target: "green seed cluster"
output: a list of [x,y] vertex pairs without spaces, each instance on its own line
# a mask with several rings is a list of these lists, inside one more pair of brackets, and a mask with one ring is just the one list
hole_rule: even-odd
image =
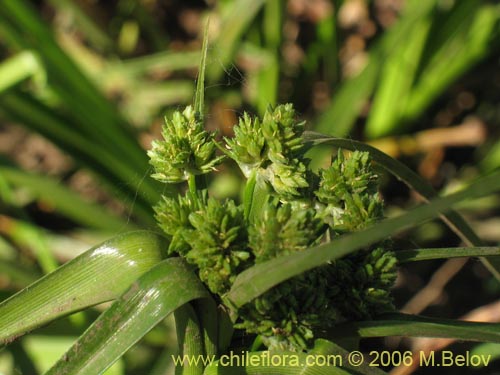
[[332,163],[330,167],[322,171],[319,188],[315,194],[321,206],[320,210],[324,218],[337,233],[350,232],[362,229],[383,217],[383,203],[378,194],[378,185],[377,176],[372,170],[368,153],[355,151],[349,158],[345,159],[340,149],[337,157]]
[[164,197],[162,201],[155,207],[157,221],[166,234],[171,238],[169,249],[170,254],[179,254],[185,257],[188,262],[195,265],[198,269],[200,278],[209,288],[214,293],[219,294],[228,291],[237,274],[251,265],[252,255],[247,246],[247,229],[244,222],[242,208],[230,200],[221,202],[213,198],[208,198],[206,189],[195,194],[188,191],[185,196],[180,196],[176,199]]
[[324,223],[318,216],[313,208],[305,206],[297,201],[280,203],[278,199],[274,199],[266,205],[260,219],[255,221],[249,228],[249,244],[255,256],[255,262],[258,263],[280,256],[307,249],[312,243],[319,239],[324,228]]
[[221,162],[222,158],[215,156],[216,146],[213,140],[213,134],[209,133],[204,130],[204,126],[198,115],[190,105],[182,112],[176,111],[173,116],[172,120],[166,119],[162,132],[163,140],[157,140],[153,142],[152,148],[148,153],[151,163],[155,170],[155,172],[152,177],[162,182],[169,183],[179,183],[187,180],[190,175],[196,175],[205,174],[214,170],[215,166]]
[[236,327],[261,335],[268,348],[294,351],[310,347],[316,332],[333,329],[336,324],[349,320],[369,319],[376,315],[393,309],[392,299],[388,289],[394,284],[396,263],[394,255],[380,247],[370,251],[364,251],[299,275],[280,284],[240,309],[241,322]]
[[235,137],[231,139],[225,139],[230,157],[238,163],[247,178],[253,170],[257,170],[271,185],[278,194],[283,197],[296,197],[301,195],[300,189],[309,186],[306,177],[306,166],[303,159],[303,155],[305,147],[300,136],[304,130],[305,123],[296,121],[295,112],[291,104],[279,105],[276,109],[267,111],[262,120],[257,118],[252,119],[246,113],[234,129]]
[[[169,250],[171,254],[179,254],[197,268],[200,278],[221,302],[237,275],[255,264],[306,249],[346,233],[360,230],[383,218],[383,203],[378,193],[378,179],[372,168],[368,153],[354,152],[345,157],[341,150],[329,167],[316,174],[310,170],[308,160],[303,156],[307,150],[301,137],[304,130],[304,123],[295,121],[296,115],[291,105],[287,104],[268,110],[263,119],[253,119],[245,114],[234,129],[235,137],[226,140],[226,155],[236,161],[247,178],[255,178],[266,186],[260,192],[260,203],[250,210],[232,200],[220,201],[208,196],[207,189],[192,190],[192,184],[187,193],[176,198],[166,197],[154,208],[160,226],[171,239]],[[342,321],[369,318],[379,313],[393,309],[390,289],[396,277],[396,259],[389,249],[389,240],[373,247],[362,250],[294,277],[273,288],[234,312],[239,317],[236,327],[261,336],[268,347],[292,350],[302,350],[310,347],[314,336]],[[205,132],[190,109],[167,120],[163,141],[156,142],[150,154],[156,173],[152,176],[164,182],[177,182],[212,171],[222,158],[215,155],[215,142],[212,135]]]

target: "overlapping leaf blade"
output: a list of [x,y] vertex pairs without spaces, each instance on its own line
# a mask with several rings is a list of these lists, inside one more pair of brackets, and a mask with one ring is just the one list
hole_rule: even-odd
[[204,298],[210,298],[209,293],[189,266],[181,258],[169,258],[160,263],[140,278],[105,312],[92,325],[79,339],[61,360],[57,362],[47,375],[62,374],[82,375],[86,374],[93,375],[101,373],[112,364],[129,348],[165,317],[183,305],[195,299]]
[[420,23],[421,18],[426,16],[436,6],[436,0],[425,0],[421,1],[408,1],[400,20],[388,30],[374,45],[369,52],[368,61],[363,70],[357,75],[344,81],[339,87],[330,104],[320,117],[315,127],[316,131],[338,136],[345,136],[350,132],[365,104],[377,86],[381,70],[389,54],[394,51],[396,46],[406,43],[406,36],[413,33],[414,26]]
[[146,231],[135,231],[120,235],[93,248],[67,263],[52,273],[45,276],[0,304],[0,343],[7,343],[29,331],[57,318],[82,309],[107,301],[115,299],[139,277],[163,259],[167,247],[164,238],[154,233]]
[[[329,145],[335,147],[354,151],[355,150],[366,151],[370,153],[372,159],[393,175],[419,194],[427,201],[437,196],[437,194],[430,184],[402,163],[379,150],[367,144],[352,140],[340,138],[329,137],[313,132],[308,132],[305,136],[306,142],[312,142],[313,145]],[[463,218],[456,212],[452,210],[448,210],[447,212],[440,215],[443,220],[467,245],[472,246],[481,247],[485,245]],[[483,258],[480,258],[484,264],[497,279],[500,279],[500,259],[492,257],[487,260]]]
[[153,180],[143,179],[149,168],[146,154],[139,145],[129,125],[113,105],[80,70],[56,42],[49,27],[44,24],[31,5],[23,1],[8,1],[2,3],[0,10],[1,34],[13,50],[37,50],[39,59],[47,77],[47,88],[56,100],[50,103],[44,102],[31,93],[27,94],[16,89],[0,95],[0,109],[2,115],[10,120],[17,121],[45,136],[73,156],[76,160],[100,175],[110,188],[115,190],[119,187],[119,195],[123,200],[134,201],[134,210],[145,224],[151,224],[151,205],[159,199],[158,188]]

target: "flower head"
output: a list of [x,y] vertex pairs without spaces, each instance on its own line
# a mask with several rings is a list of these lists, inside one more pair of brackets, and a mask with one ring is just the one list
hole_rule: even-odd
[[253,169],[260,167],[264,163],[266,159],[265,155],[266,149],[265,145],[266,141],[262,133],[262,129],[260,121],[258,118],[252,119],[246,112],[240,119],[238,125],[234,126],[234,137],[230,139],[228,138],[225,139],[229,156],[238,163],[240,168],[246,177],[248,177]]
[[196,113],[191,106],[187,106],[182,113],[178,111],[174,112],[171,120],[165,118],[165,122],[162,132],[163,140],[157,140],[152,142],[152,149],[147,153],[150,158],[150,162],[154,168],[155,172],[152,177],[162,182],[169,183],[179,183],[188,180],[190,175],[197,175],[209,173],[222,161],[223,157],[215,155],[216,149],[216,145],[214,141],[214,135],[204,130],[203,124]]
[[209,198],[206,205],[199,210],[191,213],[189,217],[189,221],[194,230],[184,232],[184,238],[190,245],[190,249],[186,254],[187,261],[198,266],[200,279],[206,283],[208,287],[213,293],[221,295],[228,291],[237,275],[253,263],[253,257],[247,246],[247,230],[243,218],[243,211],[241,206],[237,206],[231,199],[221,202],[213,198]]
[[250,175],[253,170],[257,170],[268,182],[278,195],[286,199],[299,196],[301,193],[299,189],[306,188],[308,184],[306,177],[307,161],[304,157],[305,146],[301,138],[305,124],[296,120],[296,113],[291,104],[277,106],[276,108],[267,110],[262,120],[251,119],[246,113],[234,129],[235,136],[231,139],[226,139],[229,156],[237,162],[246,177]]
[[340,149],[337,158],[332,162],[331,166],[321,172],[319,189],[315,193],[322,206],[323,217],[336,232],[345,232],[358,230],[368,226],[383,217],[383,204],[378,192],[378,176],[372,171],[371,160],[368,153],[355,151],[348,158],[344,157]]

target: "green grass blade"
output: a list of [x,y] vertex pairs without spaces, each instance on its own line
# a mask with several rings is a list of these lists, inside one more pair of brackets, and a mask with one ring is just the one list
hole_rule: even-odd
[[408,101],[411,90],[428,35],[431,25],[431,20],[428,16],[422,18],[416,23],[412,32],[398,48],[394,48],[392,52],[386,59],[383,66],[379,81],[365,129],[367,136],[373,138],[388,134],[396,127],[401,116],[401,109],[405,107],[405,103]]
[[[423,197],[427,201],[437,196],[437,194],[430,184],[402,163],[373,147],[363,143],[352,140],[346,139],[327,137],[318,133],[308,132],[305,135],[305,140],[311,142],[315,145],[328,145],[343,149],[365,151],[369,152],[374,161],[378,163],[390,173],[403,182],[410,188],[414,190]],[[485,245],[463,218],[456,212],[451,210],[441,216],[442,220],[469,246],[481,247]],[[483,263],[497,279],[500,279],[500,260],[493,258],[488,259],[480,258]]]
[[263,115],[269,106],[275,106],[277,101],[280,69],[278,50],[280,50],[281,36],[281,32],[283,24],[282,17],[283,2],[279,0],[267,1],[264,6],[263,32],[264,36],[264,47],[272,57],[270,63],[261,68],[257,73],[257,81],[258,85],[256,89],[257,93],[255,100],[259,115]]
[[21,248],[27,248],[35,257],[42,271],[47,274],[55,270],[58,265],[53,253],[49,247],[46,232],[39,227],[30,223],[30,222],[4,217],[4,221],[8,223],[5,234],[10,240]]
[[0,66],[0,92],[1,92],[25,80],[34,76],[43,74],[43,70],[38,59],[34,53],[30,51],[23,51],[1,63]]
[[456,247],[452,248],[440,248],[426,249],[406,250],[396,251],[395,254],[399,264],[404,263],[436,259],[444,259],[460,257],[477,257],[500,256],[500,247]]
[[32,197],[38,200],[42,201],[54,210],[64,215],[74,221],[87,227],[110,231],[125,229],[128,224],[124,220],[117,217],[106,211],[99,205],[83,200],[81,196],[53,179],[42,175],[28,173],[16,168],[0,165],[0,173],[5,180],[14,188],[22,188],[28,190]]
[[145,231],[135,231],[120,235],[93,248],[64,265],[52,273],[44,277],[0,304],[0,343],[6,344],[27,332],[57,318],[99,303],[115,299],[141,275],[160,261],[164,256],[167,247],[163,238],[151,232]]
[[[437,196],[437,193],[430,184],[405,165],[376,148],[364,143],[350,139],[329,137],[315,132],[305,132],[304,136],[305,142],[311,142],[314,146],[323,145],[328,145],[336,148],[340,148],[354,151],[356,150],[369,152],[372,159],[394,176],[423,197],[424,199],[429,200]],[[458,228],[451,228],[456,231],[460,229],[459,235],[465,241],[475,246],[482,246],[481,241],[463,219],[459,220],[456,216],[449,213],[447,216],[449,221],[454,224]]]
[[[219,326],[219,320],[223,319],[219,314],[219,310],[214,300],[210,298],[211,299],[203,299],[192,302],[193,305],[197,314],[202,332],[204,354],[208,356],[217,355],[219,351],[219,333],[223,334],[228,332],[221,332],[223,328]],[[232,326],[226,330],[232,333]]]
[[[92,151],[92,145],[99,152],[98,147],[90,141],[84,138],[72,128],[66,125],[72,121],[69,118],[55,113],[54,109],[47,106],[29,95],[20,92],[16,90],[0,95],[0,101],[2,112],[11,119],[22,123],[29,128],[39,133],[55,143],[63,149],[77,156],[81,154],[89,155]],[[113,168],[118,167],[115,162],[111,163]],[[109,157],[105,158],[106,163],[110,163]]]
[[158,189],[154,185],[150,184],[151,180],[143,178],[146,169],[139,172],[130,165],[125,158],[121,158],[119,154],[113,153],[110,149],[96,145],[91,141],[81,136],[70,127],[65,125],[72,121],[57,114],[51,109],[27,95],[11,91],[0,96],[0,103],[4,116],[21,123],[45,136],[65,151],[76,158],[81,163],[99,174],[103,181],[115,189],[120,185],[120,194],[128,199],[135,201],[134,208],[146,224],[151,222],[151,204],[159,199]]
[[180,52],[166,51],[116,62],[110,62],[107,69],[111,72],[118,70],[129,76],[139,76],[154,73],[181,70],[194,69],[198,67],[201,55],[200,51],[186,51]]
[[436,6],[436,0],[417,0],[407,2],[403,13],[398,22],[387,31],[383,35],[370,50],[367,64],[361,73],[356,76],[345,81],[338,87],[330,105],[320,116],[314,128],[316,131],[337,136],[344,136],[349,133],[366,102],[375,89],[381,69],[386,60],[387,55],[393,51],[395,45],[404,43],[408,35],[413,34],[413,28]]
[[231,5],[231,9],[225,15],[220,26],[220,33],[217,38],[213,47],[212,54],[213,63],[207,67],[207,72],[208,80],[212,82],[216,81],[220,78],[224,71],[225,67],[231,64],[234,55],[238,44],[243,33],[248,27],[259,11],[264,4],[266,0],[236,0]]
[[231,289],[226,296],[227,302],[239,307],[255,298],[274,286],[292,277],[325,263],[342,257],[354,251],[388,237],[403,229],[415,226],[425,221],[436,217],[456,204],[465,200],[477,198],[496,192],[500,189],[500,171],[487,177],[480,179],[464,190],[448,196],[432,200],[429,204],[422,205],[404,214],[394,218],[384,220],[362,231],[342,236],[328,243],[300,252],[266,261],[243,272],[237,277]]
[[[178,355],[182,358],[197,358],[201,355],[211,359],[215,358],[219,350],[218,345],[219,318],[218,309],[213,298],[202,298],[191,302],[175,310],[174,314],[175,318],[177,337],[177,341],[179,349]],[[204,366],[202,363],[192,363],[187,362],[180,366],[175,366],[175,375],[202,375]],[[228,331],[232,332],[232,327]]]
[[422,65],[419,74],[423,74],[427,66],[437,53],[447,48],[451,41],[455,40],[461,33],[466,32],[477,12],[487,2],[483,1],[478,2],[464,1],[460,1],[445,7],[438,7],[434,13],[431,33],[432,37],[427,42],[425,48],[425,52],[422,59]]
[[78,4],[70,0],[49,0],[49,3],[60,12],[65,12],[71,15],[79,31],[83,33],[89,43],[94,47],[102,51],[110,51],[114,49],[112,40],[99,26],[96,22],[82,10]]
[[[0,32],[7,36],[7,41],[12,49],[32,49],[37,51],[46,71],[48,86],[60,102],[59,108],[40,108],[42,103],[33,103],[15,92],[6,97],[2,97],[2,111],[22,123],[26,120],[29,127],[43,133],[47,138],[67,138],[69,133],[72,138],[71,145],[66,145],[65,151],[82,160],[92,160],[92,169],[101,175],[108,184],[120,192],[126,191],[125,195],[130,202],[134,202],[134,208],[144,223],[151,224],[151,206],[158,201],[160,188],[153,180],[145,177],[149,169],[148,159],[145,152],[138,144],[134,134],[115,107],[78,68],[72,60],[57,44],[50,29],[42,20],[30,3],[18,1],[5,0],[0,8]],[[54,126],[54,117],[60,117],[59,126]],[[101,152],[101,156],[94,155]]]
[[190,267],[181,258],[171,258],[163,261],[151,269],[136,281],[108,310],[104,312],[47,374],[95,375],[101,373],[112,364],[127,350],[165,317],[183,305],[195,299],[204,298],[210,298],[209,293]]
[[130,132],[130,128],[121,117],[114,107],[99,91],[57,44],[50,30],[43,22],[30,4],[26,2],[5,0],[0,8],[0,21],[10,34],[16,35],[17,39],[22,43],[18,48],[37,50],[47,72],[48,81],[52,90],[63,100],[66,108],[73,117],[72,125],[80,132],[94,142],[110,149],[123,156],[131,165],[140,170],[146,170],[148,165],[146,156]]
[[382,56],[380,46],[371,51],[368,64],[360,74],[343,83],[338,90],[327,109],[322,113],[318,119],[314,128],[316,131],[337,136],[345,136],[350,132],[358,116],[366,101],[371,94],[375,87],[379,73]]
[[382,315],[378,320],[349,323],[337,326],[334,335],[362,337],[360,338],[372,337],[401,336],[408,337],[435,337],[452,338],[460,340],[490,342],[500,343],[500,324],[494,323],[485,323],[461,321],[449,319],[442,319],[411,315],[399,314]]
[[[475,12],[468,11],[468,16],[474,16],[470,22],[463,22],[457,23],[455,32],[450,34],[454,37],[447,41],[445,45],[435,53],[428,65],[419,77],[415,86],[404,108],[402,121],[407,122],[413,120],[424,110],[454,81],[472,67],[491,53],[494,41],[491,35],[497,35],[496,42],[498,44],[498,35],[494,32],[498,27],[500,20],[500,6],[491,4],[480,7],[474,3]],[[462,5],[470,2],[458,2]]]
[[447,10],[437,9],[423,16],[415,25],[411,33],[403,39],[401,44],[393,48],[384,65],[365,131],[370,138],[389,134],[397,130],[401,132],[402,128],[417,117],[456,79],[491,51],[490,44],[495,26],[500,17],[499,11],[493,6],[467,1],[456,3]]
[[205,27],[204,32],[202,49],[201,54],[201,58],[199,63],[198,72],[194,103],[194,108],[196,112],[198,112],[199,116],[204,117],[204,100],[205,80],[206,60],[208,48],[208,37],[209,21],[207,21]]

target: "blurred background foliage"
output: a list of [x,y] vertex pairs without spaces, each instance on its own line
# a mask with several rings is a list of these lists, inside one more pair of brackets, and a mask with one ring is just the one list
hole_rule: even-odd
[[[164,115],[193,101],[203,24],[210,17],[210,40],[205,93],[208,127],[227,137],[242,111],[262,114],[268,106],[291,101],[313,131],[365,141],[410,165],[444,194],[460,188],[474,178],[500,167],[500,6],[497,1],[475,0],[116,0],[3,0],[0,9],[0,294],[1,300],[102,239],[135,227],[154,228],[151,206],[158,200],[163,187],[152,181],[145,151],[159,134]],[[458,317],[481,305],[489,306],[489,313],[500,310],[494,302],[500,289],[480,263],[466,264],[462,259],[444,262],[432,261],[402,269],[395,292],[399,307],[408,312]],[[0,374],[37,374],[51,365],[95,316],[87,312],[50,325],[37,335],[0,350]],[[160,353],[167,350],[165,337],[172,334],[169,322],[153,331],[108,372],[114,374],[168,373]],[[500,201],[498,195],[461,208],[482,238],[490,244],[500,243]],[[461,243],[437,220],[412,231],[409,236],[395,240],[399,247],[452,246]],[[386,180],[383,192],[389,215],[414,204],[419,200],[396,181]],[[239,176],[229,164],[210,185],[217,196],[239,196]],[[310,155],[318,167],[328,155],[325,150]],[[391,339],[384,344],[393,349],[399,344]]]

